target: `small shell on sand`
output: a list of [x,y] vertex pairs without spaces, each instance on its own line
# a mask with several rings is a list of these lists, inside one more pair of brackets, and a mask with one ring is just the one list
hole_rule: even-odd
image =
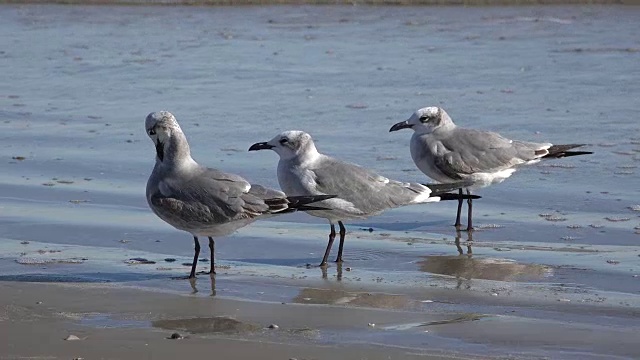
[[69,341],[73,341],[82,340],[82,339],[75,335],[69,335],[63,340]]

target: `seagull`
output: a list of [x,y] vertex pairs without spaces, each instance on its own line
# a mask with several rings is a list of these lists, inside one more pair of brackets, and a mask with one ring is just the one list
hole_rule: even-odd
[[[410,142],[411,156],[418,169],[434,180],[443,183],[470,181],[473,185],[465,187],[468,195],[474,190],[504,181],[514,173],[519,166],[538,162],[544,159],[552,159],[593,153],[586,151],[568,151],[586,144],[554,145],[550,143],[538,143],[507,139],[498,133],[464,128],[456,126],[449,115],[441,107],[425,107],[414,112],[408,120],[397,123],[390,128],[390,132],[408,128],[415,130]],[[468,218],[467,231],[473,230],[472,221],[472,199],[468,199]],[[458,205],[455,227],[459,230],[461,226],[460,219],[463,202],[460,198]],[[463,191],[461,186],[459,193]]]
[[335,198],[323,201],[318,205],[329,209],[306,211],[311,215],[328,219],[330,224],[330,232],[328,244],[320,266],[325,267],[336,234],[335,221],[339,224],[340,243],[336,262],[341,264],[346,230],[342,221],[353,219],[361,219],[378,214],[388,209],[406,205],[449,200],[467,199],[478,196],[451,194],[445,192],[467,185],[463,183],[427,185],[416,183],[405,183],[389,179],[357,165],[345,162],[318,152],[310,135],[302,131],[285,131],[266,142],[254,143],[248,151],[270,149],[276,152],[280,158],[277,169],[278,180],[281,188],[288,196],[310,196],[328,194],[336,194]]
[[258,185],[251,184],[240,176],[201,166],[191,156],[188,142],[174,115],[167,111],[152,112],[146,117],[145,126],[147,134],[155,145],[156,153],[155,166],[147,182],[146,197],[151,210],[160,218],[177,229],[192,233],[195,245],[195,253],[189,278],[195,278],[195,272],[200,250],[198,236],[208,236],[211,262],[210,274],[215,274],[214,261],[214,237],[227,235],[257,219],[298,210],[321,209],[307,204],[327,199],[333,196],[286,196],[283,192]]

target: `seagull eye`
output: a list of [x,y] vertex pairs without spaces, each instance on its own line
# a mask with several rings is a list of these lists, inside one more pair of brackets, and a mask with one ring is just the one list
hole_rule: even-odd
[[420,118],[419,120],[423,123],[427,122],[429,121],[429,117],[426,115],[425,115],[421,117]]
[[280,140],[279,143],[283,145],[289,142],[288,141],[286,138],[284,138]]
[[156,133],[155,129],[149,129],[148,132],[149,135],[156,135]]

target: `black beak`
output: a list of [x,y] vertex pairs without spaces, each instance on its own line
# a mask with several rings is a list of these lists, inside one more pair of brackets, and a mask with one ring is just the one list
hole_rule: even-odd
[[255,151],[269,149],[273,149],[274,147],[274,146],[269,144],[266,142],[260,142],[252,145],[249,149],[249,151]]
[[156,141],[156,150],[157,156],[160,161],[163,161],[164,155],[164,148],[162,143],[161,143],[158,138]]
[[407,128],[410,128],[414,125],[409,124],[408,121],[403,121],[393,125],[390,129],[389,132],[392,132]]

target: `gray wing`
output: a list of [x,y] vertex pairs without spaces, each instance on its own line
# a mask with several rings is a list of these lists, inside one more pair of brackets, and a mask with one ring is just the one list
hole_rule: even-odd
[[357,208],[366,213],[372,213],[408,204],[420,193],[428,190],[418,184],[408,184],[388,179],[373,172],[357,165],[343,162],[326,156],[317,168],[311,169],[314,173],[317,190],[325,194],[337,194],[339,198],[353,203]]
[[496,133],[462,128],[456,128],[446,137],[435,140],[436,155],[434,159],[435,166],[442,172],[453,179],[461,179],[461,174],[469,175],[475,173],[500,171],[537,158],[536,150],[543,148],[545,144],[530,143],[510,140]]
[[269,190],[263,187],[259,186],[254,189],[248,182],[239,176],[214,169],[202,168],[189,179],[176,179],[168,178],[161,181],[156,192],[151,195],[149,200],[154,206],[154,210],[164,216],[181,222],[193,222],[214,225],[237,220],[254,218],[269,211],[269,207],[261,197],[279,192]]

